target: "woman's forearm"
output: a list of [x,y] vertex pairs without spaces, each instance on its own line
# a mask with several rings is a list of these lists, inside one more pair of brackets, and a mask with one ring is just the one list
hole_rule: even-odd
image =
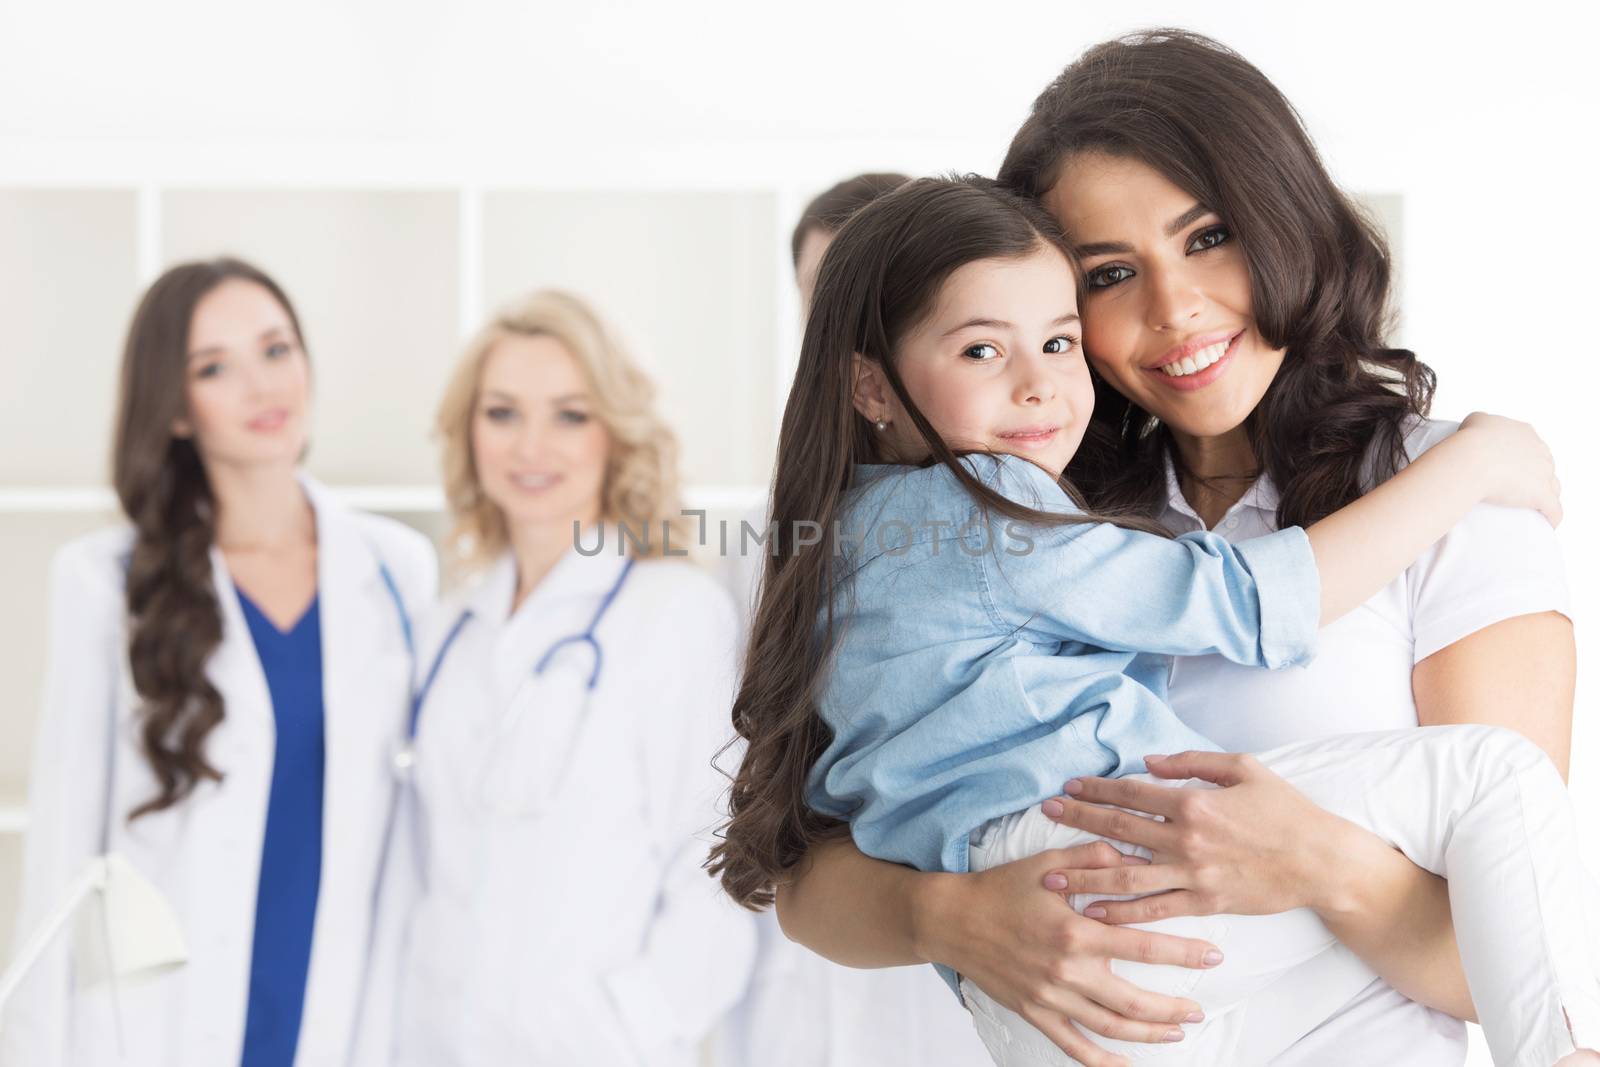
[[1379,838],[1349,823],[1347,832],[1324,839],[1327,856],[1317,864],[1326,874],[1310,903],[1331,932],[1402,995],[1463,1020],[1474,1021],[1476,1016],[1459,958],[1445,880],[1421,868]]
[[[1322,583],[1321,625],[1326,626],[1365,602],[1394,579],[1431,545],[1444,536],[1484,495],[1480,481],[1463,475],[1470,458],[1481,453],[1476,437],[1460,433],[1426,453],[1393,478],[1338,511],[1306,528]],[[1383,530],[1383,537],[1373,537],[1373,530]]]
[[929,963],[921,948],[919,931],[929,928],[925,915],[943,884],[956,876],[922,872],[863,855],[846,836],[813,845],[791,883],[777,888],[776,908],[779,922],[786,936],[816,953],[844,966],[870,968]]

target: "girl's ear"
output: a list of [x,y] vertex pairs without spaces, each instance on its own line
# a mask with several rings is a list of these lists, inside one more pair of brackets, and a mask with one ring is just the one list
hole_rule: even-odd
[[173,420],[171,427],[171,436],[177,439],[188,439],[194,436],[192,426],[186,418],[180,417]]
[[880,364],[855,353],[851,356],[854,375],[853,406],[868,422],[890,421],[894,412],[891,403],[893,393]]

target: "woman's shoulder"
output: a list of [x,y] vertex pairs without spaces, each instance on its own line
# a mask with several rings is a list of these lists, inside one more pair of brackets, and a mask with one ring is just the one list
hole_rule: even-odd
[[76,537],[61,545],[54,553],[51,566],[52,583],[57,587],[68,586],[82,590],[93,590],[121,599],[125,587],[127,571],[135,540],[135,532],[131,524],[121,523]]
[[732,670],[738,638],[738,621],[733,599],[718,581],[698,565],[685,559],[639,559],[629,574],[625,593],[616,604],[624,609],[613,622],[621,642],[633,649],[641,678],[674,674],[684,670],[706,672]]
[[[1409,605],[1418,660],[1485,626],[1514,616],[1548,611],[1569,612],[1569,599],[1563,556],[1556,532],[1540,514],[1532,510],[1479,504],[1408,568]],[[1406,457],[1411,461],[1456,432],[1461,424],[1447,420],[1412,418],[1404,428]]]
[[485,559],[457,559],[445,566],[443,580],[433,600],[423,611],[425,633],[442,633],[448,630],[465,610],[486,610],[498,590],[503,592],[505,603],[509,602],[515,578],[515,564],[510,552],[506,551]]
[[73,644],[87,649],[103,635],[113,633],[123,625],[127,611],[127,578],[136,533],[131,525],[119,524],[77,537],[59,546],[52,555],[49,573],[48,598],[51,633],[70,633]]
[[1455,434],[1460,426],[1459,422],[1412,415],[1406,418],[1401,427],[1406,462],[1414,462],[1417,458],[1435,445]]
[[659,607],[676,612],[692,611],[734,619],[733,600],[724,586],[701,566],[688,560],[651,558],[638,560],[629,578],[642,607]]
[[431,540],[415,529],[395,519],[368,512],[351,510],[352,520],[385,562],[392,558],[413,570],[434,570],[437,566],[437,555]]
[[393,518],[355,508],[336,498],[326,490],[308,482],[314,494],[319,522],[337,522],[351,533],[370,550],[386,580],[406,601],[409,609],[415,611],[432,602],[438,594],[438,557],[431,540],[415,529]]
[[431,541],[419,532],[398,520],[354,507],[316,479],[302,472],[299,479],[316,509],[319,523],[331,522],[351,531],[367,542],[385,565],[391,568],[402,567],[410,574],[418,570],[436,571],[437,557]]
[[[1399,459],[1402,467],[1412,462],[1437,444],[1453,435],[1461,427],[1459,422],[1407,414],[1398,426],[1402,453]],[[1363,482],[1368,491],[1386,479],[1387,453],[1379,446],[1379,442],[1392,439],[1380,435],[1368,447],[1363,466]]]

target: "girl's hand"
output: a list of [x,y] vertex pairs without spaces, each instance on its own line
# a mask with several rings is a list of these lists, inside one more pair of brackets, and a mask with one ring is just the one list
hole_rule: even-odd
[[1559,482],[1556,476],[1554,459],[1548,447],[1530,424],[1476,411],[1463,421],[1456,437],[1472,442],[1477,449],[1475,462],[1487,477],[1484,502],[1503,506],[1532,508],[1544,514],[1553,526],[1559,525],[1562,517]]
[[954,968],[1004,1006],[1017,1013],[1086,1067],[1125,1067],[1128,1061],[1097,1046],[1083,1031],[1129,1041],[1156,1043],[1182,1039],[1181,1024],[1202,1019],[1196,1002],[1150,993],[1112,974],[1110,958],[1204,969],[1221,963],[1221,953],[1209,943],[1143,931],[1118,929],[1079,915],[1056,896],[1038,893],[1037,887],[1048,870],[1109,874],[1142,869],[1143,861],[1123,855],[1107,843],[1101,842],[1038,854],[977,873],[946,878],[944,891],[917,921],[921,955]]
[[1083,913],[1112,924],[1139,923],[1176,916],[1218,914],[1272,914],[1303,906],[1321,907],[1339,891],[1339,856],[1350,833],[1364,831],[1318,807],[1249,754],[1188,752],[1176,755],[1145,757],[1151,775],[1168,779],[1199,778],[1222,788],[1177,788],[1126,779],[1084,778],[1067,783],[1067,795],[1044,803],[1044,813],[1061,824],[1152,850],[1152,864],[1090,869],[1051,869],[1041,881],[1045,888],[1061,894],[1149,894],[1134,900],[1093,902]]

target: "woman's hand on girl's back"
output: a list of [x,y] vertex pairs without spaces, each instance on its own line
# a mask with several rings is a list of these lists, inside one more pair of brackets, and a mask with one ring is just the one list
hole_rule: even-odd
[[1531,425],[1507,418],[1475,411],[1464,419],[1456,437],[1476,444],[1488,482],[1484,502],[1509,507],[1522,507],[1541,511],[1555,527],[1561,520],[1560,484],[1556,476],[1554,457],[1546,444]]
[[952,967],[1005,1007],[1016,1012],[1086,1067],[1115,1067],[1128,1062],[1096,1045],[1084,1032],[1130,1041],[1157,1043],[1172,1041],[1183,1023],[1200,1021],[1198,1003],[1147,992],[1110,972],[1111,958],[1202,969],[1221,962],[1221,954],[1207,942],[1107,925],[1076,913],[1059,897],[1037,891],[1047,871],[1098,868],[1111,875],[1143,864],[1102,842],[1045,852],[981,872],[943,879],[941,891],[922,906],[925,913],[917,922],[922,955]]

